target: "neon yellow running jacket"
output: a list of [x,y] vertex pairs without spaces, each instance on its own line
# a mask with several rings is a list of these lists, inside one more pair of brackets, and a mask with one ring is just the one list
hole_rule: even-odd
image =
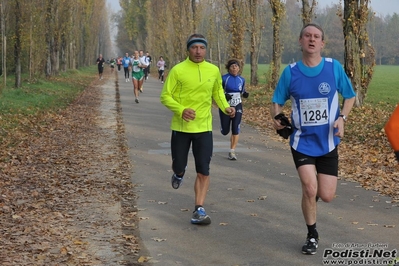
[[[230,106],[225,98],[222,82],[221,75],[217,66],[205,61],[200,63],[196,63],[187,58],[186,60],[174,66],[169,73],[160,96],[160,102],[174,113],[172,119],[170,128],[176,131],[190,133],[196,133],[212,131],[212,104],[214,100],[219,108],[223,111]],[[196,116],[194,120],[187,122],[182,118],[182,114],[185,108],[190,108],[196,111]]]

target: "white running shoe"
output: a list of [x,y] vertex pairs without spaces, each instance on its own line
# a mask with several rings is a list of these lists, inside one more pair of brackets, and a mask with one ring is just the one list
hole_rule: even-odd
[[237,160],[237,158],[235,152],[229,152],[228,157],[229,160]]

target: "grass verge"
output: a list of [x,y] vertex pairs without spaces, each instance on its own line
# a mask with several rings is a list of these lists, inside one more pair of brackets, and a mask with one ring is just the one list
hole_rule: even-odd
[[2,89],[2,93],[0,97],[0,142],[3,148],[12,146],[22,138],[28,134],[34,134],[34,128],[42,125],[40,118],[43,114],[50,113],[56,113],[65,108],[71,103],[95,80],[96,74],[96,68],[92,66],[75,70],[69,70],[57,76],[46,79],[38,79],[31,83],[26,75],[22,77],[22,87],[18,88],[13,88],[14,82],[13,77],[9,76],[7,80],[7,87]]

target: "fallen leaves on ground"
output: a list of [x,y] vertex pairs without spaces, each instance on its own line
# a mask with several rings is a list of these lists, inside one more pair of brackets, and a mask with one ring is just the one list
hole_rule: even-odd
[[[99,87],[93,86],[85,91],[68,109],[59,114],[44,114],[39,117],[17,117],[22,123],[20,128],[14,132],[10,132],[12,137],[2,142],[0,152],[0,232],[0,265],[135,265],[134,261],[145,262],[150,258],[139,256],[140,250],[137,228],[138,220],[133,185],[130,181],[131,167],[124,140],[124,128],[118,113],[114,113],[115,125],[106,126],[109,122],[102,121],[100,113],[101,91]],[[382,129],[391,112],[381,106],[381,110],[369,107],[355,108],[352,112],[347,123],[345,137],[339,148],[340,158],[340,178],[357,181],[366,189],[374,190],[392,197],[392,202],[399,201],[399,168]],[[252,107],[245,105],[244,120],[257,127],[271,139],[288,143],[277,135],[271,126],[269,104],[262,96],[258,96]],[[383,225],[390,228],[395,225]],[[251,199],[246,202],[255,202]]]
[[[130,265],[139,258],[138,254],[140,250],[136,232],[137,210],[134,204],[135,198],[130,180],[130,163],[124,143],[123,128],[116,112],[113,117],[114,125],[107,127],[100,112],[101,90],[98,86],[91,86],[66,110],[58,114],[46,113],[38,117],[20,118],[23,126],[11,134],[9,139],[1,144],[0,179],[0,265]],[[9,146],[13,141],[15,145]]]

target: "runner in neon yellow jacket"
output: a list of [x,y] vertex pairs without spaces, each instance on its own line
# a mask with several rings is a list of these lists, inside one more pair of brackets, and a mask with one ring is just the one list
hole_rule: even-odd
[[[219,69],[214,65],[205,61],[197,63],[187,59],[173,67],[169,73],[161,94],[161,103],[163,104],[174,113],[171,124],[171,129],[182,132],[193,133],[212,131],[212,98],[216,103],[225,114],[230,115],[226,111],[230,106],[226,99],[222,85],[221,75]],[[195,120],[185,121],[182,115],[185,108],[190,108],[194,110],[196,115]]]
[[220,71],[216,66],[205,61],[207,41],[203,35],[197,34],[192,34],[187,41],[187,49],[189,56],[186,60],[178,64],[172,68],[166,80],[160,96],[160,102],[173,112],[171,127],[172,131],[171,144],[172,166],[173,174],[171,179],[172,187],[177,190],[182,183],[184,174],[186,170],[189,152],[191,145],[195,162],[195,166],[197,174],[194,186],[195,196],[195,203],[194,210],[190,223],[206,225],[211,223],[210,217],[207,215],[203,206],[210,183],[209,167],[213,151],[212,122],[212,105],[213,99],[221,110],[232,117],[235,117],[235,108],[230,106],[225,97],[222,82]]

